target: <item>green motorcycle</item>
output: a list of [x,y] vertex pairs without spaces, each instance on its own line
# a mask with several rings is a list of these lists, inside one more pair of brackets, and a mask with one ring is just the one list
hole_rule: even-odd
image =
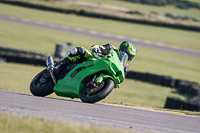
[[119,86],[123,82],[125,78],[124,67],[126,64],[128,56],[125,52],[120,52],[115,50],[111,50],[108,57],[102,56],[100,59],[93,55],[84,62],[79,64],[73,63],[65,68],[57,75],[54,74],[53,69],[56,65],[54,67],[54,61],[52,56],[47,57],[47,68],[35,76],[32,81],[30,85],[30,90],[33,95],[38,96],[46,96],[54,92],[59,96],[74,98],[80,98],[82,102],[93,103],[97,102],[107,97],[115,87]]

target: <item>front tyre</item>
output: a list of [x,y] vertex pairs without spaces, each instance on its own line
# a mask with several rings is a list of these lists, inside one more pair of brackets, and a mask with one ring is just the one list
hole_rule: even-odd
[[104,79],[106,80],[102,80],[104,81],[98,85],[97,86],[96,88],[92,87],[86,87],[82,90],[80,94],[80,98],[82,102],[90,103],[94,103],[99,101],[105,98],[110,94],[114,87],[114,81],[111,79]]
[[37,96],[41,96],[43,97],[51,94],[52,92],[53,94],[53,89],[54,85],[53,81],[50,76],[50,75],[47,70],[48,69],[46,69],[42,71],[35,76],[31,82],[30,86],[30,90],[33,95]]

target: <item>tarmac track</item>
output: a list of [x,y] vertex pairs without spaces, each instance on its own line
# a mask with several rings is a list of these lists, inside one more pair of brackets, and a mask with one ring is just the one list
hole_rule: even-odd
[[56,120],[64,122],[68,122],[93,125],[111,128],[115,128],[131,130],[138,131],[167,132],[174,133],[189,133],[194,132],[199,133],[200,129],[199,122],[200,124],[200,117],[196,116],[188,116],[181,114],[176,114],[168,112],[156,111],[151,111],[143,109],[131,107],[122,107],[115,105],[109,105],[97,103],[93,104],[82,103],[81,101],[77,100],[62,99],[54,98],[42,97],[38,97],[27,94],[9,91],[0,89],[0,114],[3,113],[16,115],[36,117],[43,118],[50,120]]
[[194,50],[189,49],[180,47],[172,46],[165,44],[152,42],[147,40],[143,40],[137,39],[132,38],[119,35],[112,34],[108,33],[104,33],[96,31],[83,29],[79,28],[70,27],[66,26],[48,23],[40,22],[32,20],[21,18],[14,17],[2,15],[0,15],[0,20],[13,22],[16,23],[24,24],[37,27],[48,29],[55,30],[63,32],[85,36],[87,36],[95,38],[107,40],[108,42],[111,41],[121,42],[125,40],[128,41],[133,42],[136,46],[140,46],[147,47],[153,49],[155,49],[167,51],[188,55],[200,57],[200,51]]

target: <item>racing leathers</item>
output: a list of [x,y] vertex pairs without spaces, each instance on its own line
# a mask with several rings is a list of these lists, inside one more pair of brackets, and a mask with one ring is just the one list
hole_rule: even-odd
[[[119,52],[119,49],[115,49],[113,45],[109,43],[108,44],[102,45],[93,45],[90,50],[91,52],[91,53],[83,47],[77,47],[71,50],[71,52],[67,53],[65,58],[61,61],[57,67],[55,67],[54,72],[57,74],[61,72],[63,68],[69,65],[74,62],[75,63],[79,63],[83,62],[89,58],[92,54],[96,57],[98,58],[101,57],[106,57],[113,56],[110,54],[110,50],[115,50]],[[125,73],[126,76],[129,71],[129,69],[128,65],[125,65],[124,69]]]
[[[108,57],[113,55],[110,54],[110,50],[114,50],[118,52],[120,52],[118,48],[117,50],[112,44],[109,43],[102,46],[100,45],[93,45],[90,50],[93,54],[95,56],[98,58],[104,56]],[[129,71],[129,68],[127,64],[124,66],[124,71],[126,76]]]
[[69,65],[73,63],[79,63],[83,62],[88,59],[91,55],[91,54],[88,50],[83,47],[77,47],[73,48],[70,52],[66,53],[66,55],[64,59],[60,61],[56,67],[54,69],[55,74],[59,74],[63,69],[64,68]]

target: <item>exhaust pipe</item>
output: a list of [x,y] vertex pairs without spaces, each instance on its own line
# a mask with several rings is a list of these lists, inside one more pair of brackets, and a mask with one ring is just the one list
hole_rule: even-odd
[[53,72],[54,66],[54,61],[52,56],[49,56],[46,61],[47,69],[49,72],[55,85],[57,84],[57,82]]

